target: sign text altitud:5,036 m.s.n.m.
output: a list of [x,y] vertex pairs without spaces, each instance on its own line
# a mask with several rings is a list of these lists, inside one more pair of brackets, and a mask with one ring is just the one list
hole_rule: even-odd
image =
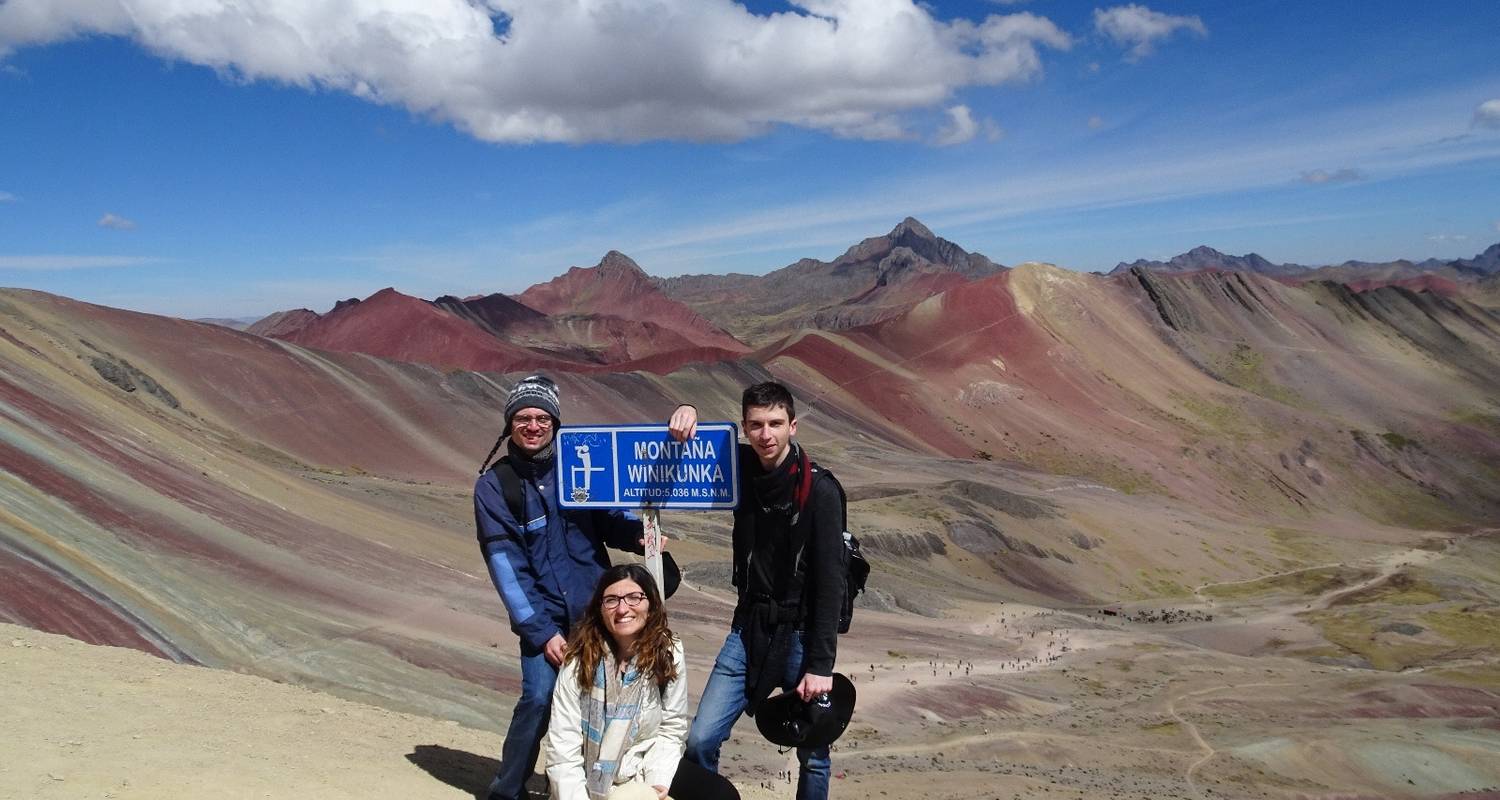
[[733,509],[738,502],[737,426],[728,422],[698,424],[695,437],[685,442],[676,442],[665,425],[563,427],[558,431],[559,503],[563,508],[672,509]]

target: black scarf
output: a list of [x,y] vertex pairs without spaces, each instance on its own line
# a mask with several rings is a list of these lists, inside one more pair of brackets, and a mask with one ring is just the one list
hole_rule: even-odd
[[762,471],[757,460],[749,472],[751,495],[763,514],[767,515],[778,514],[793,515],[797,483],[796,473],[801,461],[801,449],[793,443],[791,450],[781,463],[768,471]]
[[555,453],[555,438],[534,454],[529,454],[521,448],[511,439],[506,440],[507,453],[511,464],[519,476],[526,479],[534,479],[537,473],[549,467]]

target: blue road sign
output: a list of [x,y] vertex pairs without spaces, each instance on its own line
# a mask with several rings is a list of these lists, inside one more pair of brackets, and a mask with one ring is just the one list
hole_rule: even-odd
[[699,423],[694,439],[679,443],[672,438],[666,425],[561,427],[557,434],[559,504],[565,508],[595,508],[732,509],[738,505],[739,493],[737,448],[738,430],[734,423]]

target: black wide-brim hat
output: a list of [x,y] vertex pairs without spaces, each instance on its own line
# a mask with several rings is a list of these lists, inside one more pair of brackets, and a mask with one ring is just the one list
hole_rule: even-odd
[[755,713],[756,724],[761,734],[768,740],[781,747],[819,748],[829,745],[840,737],[850,722],[855,707],[856,694],[854,685],[845,675],[835,672],[832,677],[833,689],[825,695],[805,704],[795,692],[785,692],[761,702]]

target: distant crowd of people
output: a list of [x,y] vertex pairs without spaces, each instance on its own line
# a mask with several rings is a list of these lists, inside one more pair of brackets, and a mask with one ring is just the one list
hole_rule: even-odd
[[1138,623],[1158,623],[1169,624],[1189,622],[1213,622],[1214,614],[1195,609],[1147,609],[1130,612],[1124,612],[1117,609],[1104,608],[1098,612],[1101,617],[1111,617]]

